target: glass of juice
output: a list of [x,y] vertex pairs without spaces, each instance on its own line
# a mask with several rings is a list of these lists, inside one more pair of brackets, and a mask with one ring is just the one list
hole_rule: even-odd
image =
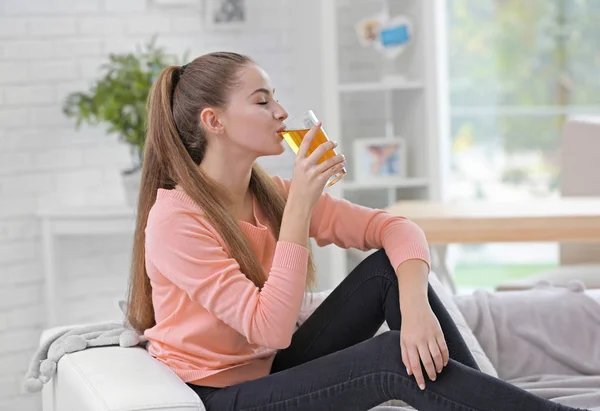
[[[296,155],[304,137],[308,132],[318,121],[317,117],[311,109],[285,122],[285,130],[280,133],[283,138]],[[329,139],[322,126],[313,139],[308,149],[307,156],[311,154],[319,145],[328,141]],[[326,187],[330,187],[343,178],[346,174],[346,169],[344,168],[328,180]],[[325,153],[318,161],[319,164],[338,153],[332,148]]]

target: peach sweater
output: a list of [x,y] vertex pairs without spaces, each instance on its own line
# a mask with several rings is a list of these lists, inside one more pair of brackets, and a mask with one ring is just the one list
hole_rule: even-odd
[[[223,387],[268,375],[276,350],[289,346],[304,296],[309,251],[301,245],[276,240],[258,204],[254,202],[255,225],[240,220],[240,228],[252,246],[268,277],[262,289],[257,288],[240,270],[238,263],[231,257],[221,237],[203,216],[201,210],[188,195],[181,191],[160,189],[147,221],[145,251],[147,272],[151,282],[156,325],[144,332],[150,343],[148,349],[153,356],[167,365],[184,381],[206,386]],[[403,217],[395,217],[382,210],[366,208],[324,193],[314,207],[310,222],[310,236],[321,246],[333,243],[339,247],[366,250],[383,247],[395,269],[407,259],[421,259],[429,264],[429,250],[423,231],[415,224]],[[291,181],[273,177],[286,197]]]

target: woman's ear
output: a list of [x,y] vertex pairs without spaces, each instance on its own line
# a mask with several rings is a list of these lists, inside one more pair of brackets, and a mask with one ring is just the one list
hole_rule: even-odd
[[219,119],[218,113],[215,109],[211,108],[204,108],[200,114],[200,121],[204,130],[212,134],[223,134],[224,128]]

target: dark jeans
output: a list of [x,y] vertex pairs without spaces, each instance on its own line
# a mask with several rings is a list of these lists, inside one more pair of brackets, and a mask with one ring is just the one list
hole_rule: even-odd
[[[224,388],[201,387],[190,384],[203,401],[208,411],[240,411],[279,410],[294,411],[349,410],[364,411],[391,399],[400,399],[422,411],[482,411],[486,410],[507,411],[572,410],[567,407],[542,399],[505,382],[481,373],[452,319],[430,286],[428,294],[429,302],[440,323],[445,336],[451,360],[434,381],[430,381],[424,371],[426,390],[420,390],[413,376],[408,376],[401,359],[399,331],[401,324],[397,278],[385,252],[381,249],[368,257],[351,272],[294,334],[290,346],[276,354],[270,375]],[[392,331],[373,337],[385,319]]]

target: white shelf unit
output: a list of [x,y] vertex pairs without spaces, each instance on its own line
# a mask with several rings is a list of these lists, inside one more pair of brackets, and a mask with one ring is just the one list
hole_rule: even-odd
[[[330,0],[321,2],[322,75],[324,107],[323,117],[326,130],[339,144],[339,151],[346,155],[349,175],[329,189],[332,194],[369,207],[383,208],[402,199],[442,199],[443,176],[445,175],[449,126],[446,81],[445,34],[445,4],[436,0]],[[357,181],[354,177],[353,141],[357,139],[386,137],[401,136],[407,143],[407,175],[382,181]],[[361,46],[355,34],[355,24],[366,17],[380,13],[386,6],[391,16],[402,14],[410,17],[414,27],[414,36],[411,43],[402,54],[392,62],[386,61],[378,51]],[[330,282],[335,285],[360,262],[361,254],[329,246]]]

